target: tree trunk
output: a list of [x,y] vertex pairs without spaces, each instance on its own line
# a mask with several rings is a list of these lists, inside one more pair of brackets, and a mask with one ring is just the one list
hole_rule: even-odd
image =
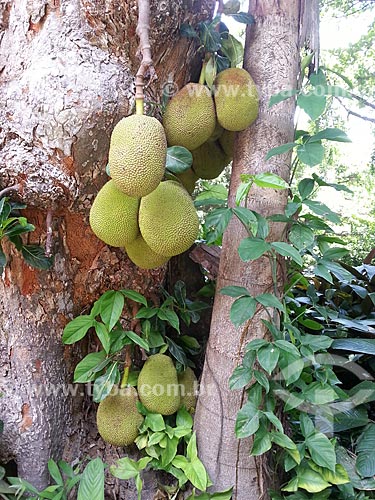
[[[0,419],[4,421],[4,433],[1,438],[0,461],[16,460],[19,474],[39,488],[45,487],[49,480],[46,465],[49,457],[75,459],[90,455],[116,456],[117,450],[104,445],[98,437],[84,390],[70,395],[72,374],[76,362],[82,355],[81,348],[64,348],[61,341],[62,331],[67,322],[87,308],[102,293],[109,289],[131,288],[150,295],[164,279],[165,269],[142,271],[130,262],[122,250],[107,247],[91,233],[87,219],[92,200],[106,179],[105,168],[111,131],[120,117],[130,114],[134,95],[133,78],[139,64],[136,35],[137,10],[135,1],[95,0],[15,0],[0,3],[0,118],[0,188],[19,184],[18,198],[28,203],[28,217],[38,228],[30,237],[33,242],[44,242],[46,211],[53,210],[53,242],[54,264],[52,270],[40,272],[30,268],[7,246],[9,262],[0,285],[0,380],[1,404]],[[179,25],[184,19],[194,23],[211,15],[212,2],[204,0],[184,0],[159,2],[151,1],[152,16],[151,40],[158,81],[147,89],[148,100],[158,101],[163,84],[172,81],[179,87],[189,80],[193,70],[199,74],[199,60],[196,56],[196,46],[190,41],[179,37]],[[125,498],[125,493],[113,490],[116,499]]]
[[[213,483],[215,491],[234,486],[233,500],[259,500],[268,497],[267,489],[270,483],[269,471],[264,457],[251,457],[249,453],[251,444],[250,439],[240,441],[235,438],[234,427],[237,413],[246,400],[246,391],[229,391],[228,381],[234,369],[241,361],[246,343],[255,338],[265,337],[265,329],[261,322],[262,314],[257,314],[245,327],[235,328],[228,317],[233,299],[219,293],[224,286],[235,285],[246,287],[252,295],[274,291],[270,267],[266,258],[247,263],[240,261],[237,251],[240,241],[247,236],[242,224],[233,218],[224,236],[210,333],[201,385],[202,389],[198,403],[195,422],[198,438],[198,450]],[[300,37],[304,2],[300,0],[250,0],[249,13],[255,17],[255,24],[248,28],[244,65],[254,79],[260,95],[260,110],[258,119],[250,128],[237,135],[229,196],[229,206],[235,206],[235,196],[242,173],[255,174],[263,172],[272,172],[288,180],[290,165],[290,155],[277,156],[265,163],[266,153],[273,147],[293,141],[295,102],[290,99],[270,109],[268,103],[271,96],[282,90],[296,88],[299,69],[299,57]],[[283,212],[287,201],[287,191],[253,188],[250,194],[249,207],[265,216]],[[273,224],[269,238],[270,242],[283,239],[283,224]],[[278,276],[278,285],[282,287],[282,276]]]

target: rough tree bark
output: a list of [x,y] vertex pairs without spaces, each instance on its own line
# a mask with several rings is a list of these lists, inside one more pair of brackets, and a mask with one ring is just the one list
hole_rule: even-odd
[[[123,116],[130,114],[134,95],[133,78],[138,68],[136,27],[137,21],[137,4],[135,0],[11,0],[0,2],[0,189],[16,184],[20,186],[19,198],[29,204],[28,217],[39,229],[29,237],[35,242],[44,242],[46,211],[53,209],[53,252],[55,256],[53,268],[46,273],[30,269],[9,247],[10,262],[0,282],[0,390],[2,394],[0,417],[5,423],[0,452],[0,461],[16,460],[19,474],[39,488],[44,488],[49,480],[45,465],[50,457],[74,459],[84,456],[103,453],[104,445],[98,438],[89,406],[85,409],[89,415],[83,415],[84,394],[73,395],[65,392],[79,353],[77,348],[64,349],[61,340],[62,329],[73,316],[79,314],[107,289],[130,288],[150,294],[164,278],[165,269],[148,272],[137,269],[120,250],[107,247],[94,237],[87,224],[88,211],[95,194],[105,181],[105,168],[110,134],[116,122]],[[151,1],[152,14],[151,41],[158,82],[147,89],[149,100],[157,101],[163,84],[173,80],[179,87],[188,81],[194,68],[199,72],[199,60],[190,41],[179,38],[179,24],[184,21],[196,22],[211,15],[213,2],[206,0]],[[113,489],[114,498],[134,498],[118,489]]]
[[[268,498],[267,488],[270,482],[267,464],[263,457],[249,457],[250,440],[236,440],[234,426],[237,412],[246,401],[246,391],[230,391],[227,383],[235,367],[240,363],[246,343],[252,339],[266,336],[260,312],[244,327],[236,329],[230,321],[229,314],[233,299],[218,293],[224,286],[237,285],[246,287],[252,295],[273,291],[273,282],[267,259],[246,263],[240,260],[237,251],[240,240],[247,236],[241,223],[233,219],[224,236],[210,333],[201,385],[202,390],[198,403],[195,422],[198,438],[199,453],[217,490],[234,486],[233,500],[257,500]],[[257,121],[249,129],[237,135],[229,196],[229,206],[235,206],[235,194],[240,182],[240,173],[272,172],[288,180],[290,165],[290,155],[275,157],[269,162],[264,161],[267,151],[273,147],[293,141],[295,103],[291,99],[268,110],[269,98],[281,90],[296,88],[298,74],[302,33],[307,33],[302,21],[313,18],[306,10],[317,6],[317,2],[298,0],[250,0],[249,11],[255,18],[255,25],[248,27],[244,66],[251,74],[258,88],[260,97],[260,112]],[[265,216],[277,213],[282,213],[287,201],[287,191],[283,191],[257,188],[251,191],[249,207]],[[282,239],[284,227],[280,224],[274,224],[268,239],[275,241]],[[278,286],[282,285],[282,278],[280,274]]]

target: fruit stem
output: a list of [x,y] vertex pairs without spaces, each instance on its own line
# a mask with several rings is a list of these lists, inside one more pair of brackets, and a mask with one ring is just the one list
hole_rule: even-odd
[[205,81],[205,71],[207,63],[208,62],[203,62],[202,68],[199,79],[199,84],[204,85]]
[[137,98],[135,102],[136,102],[136,115],[143,115],[144,113],[144,99],[143,97],[141,98]]
[[121,389],[126,387],[128,380],[130,368],[132,363],[131,358],[131,345],[127,345],[125,349],[125,356],[124,371],[120,386]]

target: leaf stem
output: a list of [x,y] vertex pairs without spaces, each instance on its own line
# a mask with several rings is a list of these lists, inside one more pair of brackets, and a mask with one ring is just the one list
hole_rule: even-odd
[[132,362],[131,359],[131,345],[127,345],[125,349],[125,356],[124,371],[120,386],[120,389],[125,388],[128,382],[129,373]]

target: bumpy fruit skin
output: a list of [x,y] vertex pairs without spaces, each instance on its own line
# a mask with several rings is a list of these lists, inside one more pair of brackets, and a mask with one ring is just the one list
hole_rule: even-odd
[[178,92],[168,103],[163,118],[163,122],[169,146],[179,145],[191,150],[197,148],[209,139],[215,129],[216,121],[214,101],[208,88],[203,85],[195,83],[189,83]]
[[245,129],[254,122],[258,115],[259,105],[258,93],[255,84],[247,71],[239,68],[229,68],[219,73],[216,78],[214,84],[214,96],[218,121],[224,129],[232,131],[240,131]]
[[180,385],[180,390],[181,398],[180,407],[185,406],[188,411],[192,413],[195,409],[197,397],[198,382],[193,370],[189,367],[183,372],[178,374],[178,381]]
[[142,197],[153,191],[161,181],[165,171],[165,167],[167,144],[164,130],[161,124],[157,119],[144,115],[133,115],[122,119],[118,122],[113,131],[111,137],[109,155],[109,167],[111,176],[117,187],[126,194],[133,197]]
[[234,146],[235,132],[225,130],[219,139],[220,146],[221,146],[227,156],[231,159],[233,159],[234,150]]
[[226,155],[219,142],[207,142],[192,152],[193,158],[193,164],[192,166],[193,170],[197,176],[203,179],[213,179],[219,176],[224,169],[230,162],[231,158]]
[[135,264],[140,268],[145,269],[153,269],[159,267],[167,262],[170,258],[159,255],[152,251],[150,247],[149,247],[140,234],[134,241],[126,245],[125,249],[127,254],[131,261]]
[[127,196],[117,188],[113,180],[109,180],[101,189],[98,193],[92,205],[90,212],[90,225],[92,230],[96,236],[108,245],[116,247],[122,247],[136,239],[139,232],[137,217],[138,218],[139,199]]
[[196,175],[192,168],[190,168],[185,171],[179,174],[176,174],[176,176],[185,188],[189,194],[192,194],[195,188],[196,181],[200,178]]
[[173,181],[166,181],[159,184],[156,190],[141,199],[139,214],[139,225],[142,236],[149,247],[157,254],[167,257],[171,257],[184,252],[193,244],[198,235],[199,227],[199,220],[192,199],[184,187],[179,182]]
[[132,386],[127,388],[120,389],[118,395],[113,392],[102,401],[99,405],[97,413],[97,425],[99,433],[104,441],[115,446],[128,446],[134,442],[139,433],[138,430],[143,421],[143,416],[139,414],[135,403],[138,401],[137,392]]
[[138,388],[139,398],[148,411],[165,415],[170,415],[176,412],[180,406],[180,397],[177,373],[171,358],[163,354],[156,354],[149,357],[145,363],[139,374],[138,383]]

